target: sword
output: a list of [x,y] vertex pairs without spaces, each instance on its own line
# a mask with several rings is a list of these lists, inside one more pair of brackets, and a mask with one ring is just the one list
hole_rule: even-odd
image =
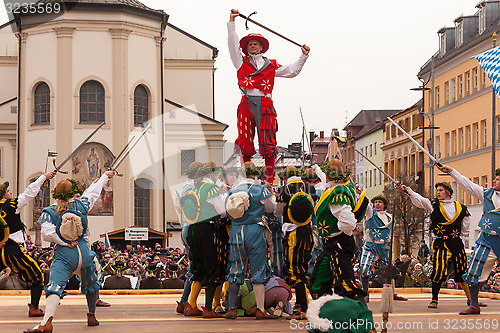
[[79,149],[80,148],[87,143],[90,139],[105,123],[104,120],[100,125],[81,142],[71,153],[65,160],[58,165],[56,166],[55,158],[54,160],[53,158],[54,171],[65,174],[69,173],[66,171],[62,171],[61,169],[64,164],[71,158],[72,158]]
[[148,129],[152,126],[151,125],[150,123],[143,131],[135,142],[127,149],[125,153],[123,153],[121,157],[116,159],[108,169],[108,170],[115,171],[118,167],[128,155],[136,145],[146,133]]
[[386,118],[407,137],[422,151],[434,162],[437,166],[442,167],[442,164],[438,162],[438,160],[431,154],[425,149],[405,131],[395,122],[389,117]]
[[[302,45],[292,40],[273,30],[261,24],[250,18],[250,16],[256,14],[256,12],[251,13],[253,14],[248,15],[248,17],[240,13],[239,16],[246,20],[247,21],[249,21],[266,30],[288,41],[297,46],[302,47]],[[248,26],[246,25],[247,30],[248,30]]]
[[[132,141],[135,137],[134,135],[124,147],[115,159],[114,161],[115,161],[120,158],[125,151],[129,146]],[[121,177],[124,175],[122,174],[116,173],[116,175]]]
[[[371,164],[387,177],[398,186],[402,184],[402,182],[396,180],[387,173],[381,168],[378,166],[365,155],[355,148],[355,151],[368,161]],[[406,191],[405,191],[406,193],[408,192]]]

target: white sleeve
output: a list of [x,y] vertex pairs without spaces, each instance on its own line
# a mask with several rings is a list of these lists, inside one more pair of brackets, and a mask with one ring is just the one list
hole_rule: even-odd
[[235,68],[238,69],[242,66],[243,62],[243,59],[242,54],[240,48],[238,35],[237,35],[235,27],[235,22],[231,21],[227,23],[228,35],[228,44],[230,56],[232,61]]
[[57,234],[55,225],[49,222],[43,222],[41,226],[41,232],[42,238],[46,241],[56,243],[56,244],[64,246],[68,246],[68,244],[61,239]]
[[302,52],[298,60],[293,63],[288,65],[282,66],[276,69],[276,77],[291,78],[292,78],[298,75],[301,71],[308,57],[308,55],[304,55]]
[[465,216],[462,222],[461,231],[461,235],[466,237],[469,235],[470,231],[470,216]]
[[415,192],[409,187],[407,187],[407,191],[413,204],[414,205],[419,208],[421,208],[431,212],[433,211],[433,208],[431,203],[429,199],[421,196],[421,195]]
[[40,189],[44,182],[45,182],[46,178],[43,174],[38,179],[29,185],[25,190],[25,191],[18,196],[18,204],[17,208],[16,213],[19,214],[21,209],[22,208],[26,205],[39,193]]
[[353,231],[356,227],[357,221],[352,211],[351,206],[347,205],[328,205],[331,212],[338,220],[338,226],[339,230],[343,232],[349,236],[351,236]]
[[450,173],[450,175],[465,192],[477,198],[481,201],[484,201],[484,188],[474,183],[466,177],[462,175],[455,169]]
[[373,217],[373,207],[371,202],[369,202],[366,210],[365,217],[364,219],[367,220]]
[[224,202],[223,195],[221,194],[216,197],[208,199],[205,201],[207,202],[214,206],[217,212],[221,217],[225,217],[227,215]]
[[319,184],[315,184],[317,185],[321,184],[319,188],[320,189],[324,189],[326,184],[326,175],[321,169],[319,166],[315,166],[317,167],[313,168],[314,173],[317,175],[320,180],[320,182]]
[[100,195],[103,187],[109,180],[108,176],[104,173],[98,180],[93,182],[84,192],[81,197],[83,198],[87,198],[89,202],[90,206],[88,210],[90,211],[98,198],[99,198]]

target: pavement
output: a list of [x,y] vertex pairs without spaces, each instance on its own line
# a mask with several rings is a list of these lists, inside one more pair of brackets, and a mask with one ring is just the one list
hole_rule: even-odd
[[[86,322],[87,305],[84,296],[70,294],[61,301],[53,322],[55,332],[88,332],[93,333],[132,332],[136,333],[155,332],[276,332],[306,332],[307,321],[289,321],[284,319],[259,321],[254,318],[239,318],[235,320],[219,319],[204,319],[200,317],[188,317],[175,313],[176,301],[180,298],[180,294],[163,294],[101,295],[101,299],[112,304],[110,308],[97,308],[96,316],[101,324],[96,327],[87,327]],[[438,309],[428,309],[427,306],[430,301],[431,295],[427,293],[404,293],[408,301],[394,301],[394,310],[389,317],[388,332],[500,332],[500,299],[479,298],[489,306],[481,308],[481,315],[461,316],[457,313],[466,308],[465,296],[441,294]],[[0,294],[0,333],[20,332],[35,325],[40,322],[41,318],[29,318],[27,315],[29,296],[6,296]],[[380,313],[380,293],[371,293],[369,307],[373,311],[375,326],[380,333],[382,317]],[[199,306],[203,305],[204,297],[200,296]],[[41,307],[45,307],[45,302],[42,298]]]

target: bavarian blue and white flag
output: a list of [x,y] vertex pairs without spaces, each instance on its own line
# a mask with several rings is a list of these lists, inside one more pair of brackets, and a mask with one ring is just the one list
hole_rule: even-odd
[[480,65],[487,75],[491,82],[494,88],[497,95],[500,96],[500,47],[492,49],[481,54],[476,56],[475,57]]
[[108,232],[106,232],[105,237],[105,247],[108,248],[111,246],[108,234]]

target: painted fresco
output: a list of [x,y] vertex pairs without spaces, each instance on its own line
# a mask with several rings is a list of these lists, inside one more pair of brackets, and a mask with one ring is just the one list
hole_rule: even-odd
[[[103,145],[98,143],[88,143],[81,147],[72,159],[72,178],[76,180],[80,188],[85,190],[92,182],[100,177],[109,167],[114,159],[114,157],[110,151]],[[89,213],[89,215],[100,216],[113,216],[113,189],[110,181],[103,188],[100,196],[95,203],[92,210]]]

